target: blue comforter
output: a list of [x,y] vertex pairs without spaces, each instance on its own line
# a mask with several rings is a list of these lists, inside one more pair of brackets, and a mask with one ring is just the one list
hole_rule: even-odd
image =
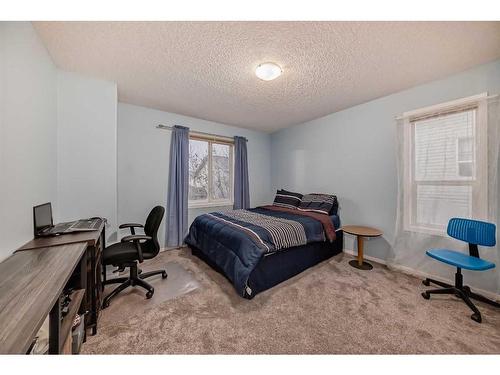
[[[262,208],[211,213],[198,216],[190,226],[189,233],[185,240],[188,245],[199,250],[213,262],[224,271],[225,275],[231,280],[238,293],[243,296],[247,293],[252,293],[247,288],[247,282],[250,275],[262,257],[287,248],[313,242],[325,241],[325,232],[321,222],[313,218],[288,212],[280,212]],[[283,233],[277,233],[276,224]],[[274,222],[275,226],[267,225]],[[334,222],[334,227],[338,223]]]

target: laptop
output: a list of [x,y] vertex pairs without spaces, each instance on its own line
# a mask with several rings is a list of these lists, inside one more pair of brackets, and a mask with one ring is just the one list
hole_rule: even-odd
[[51,202],[49,202],[44,204],[33,207],[34,229],[35,237],[52,236],[69,233],[91,231],[99,230],[101,218],[93,218],[61,223],[54,225],[53,222]]

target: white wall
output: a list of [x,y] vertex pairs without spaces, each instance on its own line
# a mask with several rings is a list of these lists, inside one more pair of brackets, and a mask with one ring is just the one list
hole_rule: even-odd
[[17,248],[33,237],[33,228],[32,209],[34,205],[51,201],[56,205],[57,127],[56,104],[56,69],[38,36],[29,22],[0,22],[0,240],[0,261],[8,256]]
[[[218,134],[226,136],[240,135],[248,139],[248,154],[251,206],[271,203],[273,198],[270,188],[270,138],[268,134],[235,127],[123,103],[118,103],[118,219],[119,223],[130,222],[144,222],[151,208],[156,205],[166,205],[169,164],[170,140],[170,131],[160,130],[155,128],[158,124],[186,126],[193,130]],[[222,209],[213,207],[209,209],[191,209],[189,213],[189,223],[200,213]],[[164,245],[165,223],[165,218],[159,231],[160,244]]]
[[[500,60],[444,79],[426,84],[341,111],[300,125],[277,132],[272,135],[272,184],[274,188],[286,188],[302,192],[324,192],[338,194],[341,209],[340,213],[343,224],[352,223],[376,226],[384,231],[384,238],[374,239],[366,242],[365,254],[386,260],[392,253],[391,245],[394,239],[397,202],[397,188],[395,116],[407,111],[485,92],[500,94]],[[470,280],[475,276],[474,281],[479,287],[493,291],[500,290],[500,275],[498,269],[491,271],[466,275]],[[432,273],[449,278],[452,272],[447,265],[434,266],[436,262],[425,259],[425,249],[407,249],[415,252],[415,263],[405,264],[412,269],[420,264],[433,265]],[[500,259],[497,249],[483,249],[483,256],[492,259]],[[353,238],[346,236],[346,249],[354,249]],[[418,271],[429,272],[425,267]]]
[[115,83],[94,79],[71,73],[59,71],[57,83],[58,102],[57,107],[58,131],[58,182],[57,186],[58,204],[57,216],[58,221],[65,221],[88,217],[99,216],[107,218],[109,225],[107,229],[108,238],[116,231],[117,215],[117,181],[116,177],[117,139],[117,87]]

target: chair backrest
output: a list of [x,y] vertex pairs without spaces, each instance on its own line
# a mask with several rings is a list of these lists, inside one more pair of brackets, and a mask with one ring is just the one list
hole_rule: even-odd
[[449,236],[474,245],[487,246],[495,246],[496,242],[496,228],[495,224],[486,222],[462,218],[451,218],[448,224],[447,233]]
[[157,206],[152,209],[147,218],[144,227],[144,231],[146,235],[152,237],[152,240],[146,242],[142,245],[143,251],[155,255],[159,252],[160,248],[157,233],[162,220],[164,215],[165,209],[161,206]]

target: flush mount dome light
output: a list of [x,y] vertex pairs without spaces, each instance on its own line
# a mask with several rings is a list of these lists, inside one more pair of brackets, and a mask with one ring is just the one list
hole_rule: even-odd
[[263,80],[268,81],[273,80],[280,76],[282,74],[282,70],[280,66],[276,64],[271,62],[266,62],[268,63],[263,63],[258,65],[255,72],[257,77]]

